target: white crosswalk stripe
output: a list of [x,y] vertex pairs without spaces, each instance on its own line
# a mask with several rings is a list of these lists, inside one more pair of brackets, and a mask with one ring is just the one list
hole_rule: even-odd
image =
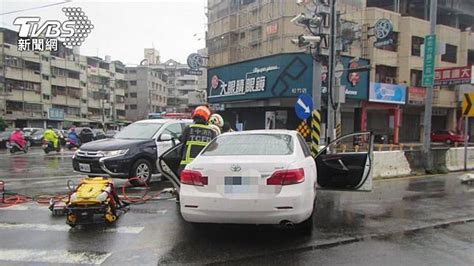
[[99,265],[103,263],[112,253],[92,252],[75,251],[59,250],[48,250],[26,249],[0,249],[0,261],[20,262],[41,263],[68,264],[90,264]]
[[[58,224],[54,225],[48,224],[34,224],[24,223],[20,224],[16,223],[8,223],[0,222],[0,230],[4,229],[6,230],[10,229],[11,230],[20,230],[43,231],[43,232],[50,231],[56,231],[67,232],[71,230],[70,226],[63,224]],[[108,228],[102,231],[106,233],[114,233],[135,234],[139,234],[145,227],[125,226],[120,226],[113,228]]]

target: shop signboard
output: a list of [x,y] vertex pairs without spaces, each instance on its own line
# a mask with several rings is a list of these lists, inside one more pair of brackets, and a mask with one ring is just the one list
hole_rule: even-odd
[[435,69],[435,76],[434,85],[448,85],[467,84],[471,83],[472,75],[472,66],[465,66],[463,67],[457,67],[449,68]]
[[281,54],[213,68],[208,70],[208,102],[213,103],[233,101],[250,100],[281,97],[296,97],[302,93],[312,94],[312,60],[311,56],[303,53],[294,53],[292,54]]
[[388,103],[395,104],[406,104],[406,99],[407,87],[403,85],[395,84],[391,84],[371,82],[369,90],[369,101],[372,102]]
[[423,105],[425,104],[426,96],[426,89],[422,87],[409,87],[408,90],[408,99],[407,103],[411,105]]
[[370,65],[369,61],[365,59],[356,58],[343,56],[342,59],[344,70],[343,74],[341,78],[341,86],[345,86],[345,92],[346,98],[356,99],[363,100],[367,100],[368,96],[369,78],[369,71],[357,71],[352,72],[351,69],[359,69],[364,67]]
[[[369,65],[369,61],[364,59],[357,58],[345,56],[341,57],[343,71],[341,77],[341,87],[345,87],[345,92],[346,98],[362,100],[367,100],[368,89],[369,83],[369,71],[363,71],[353,72],[349,69],[359,69]],[[322,94],[325,95],[327,94],[328,78],[327,74],[328,70],[327,66],[323,65],[321,78],[322,82]]]
[[48,117],[51,120],[64,120],[64,110],[59,108],[49,108]]

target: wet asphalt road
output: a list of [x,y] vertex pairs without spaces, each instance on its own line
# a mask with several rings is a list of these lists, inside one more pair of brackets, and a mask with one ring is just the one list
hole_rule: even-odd
[[[375,182],[373,193],[355,193],[319,191],[315,219],[315,230],[311,237],[298,236],[294,231],[264,226],[230,226],[216,225],[192,226],[182,220],[175,201],[165,193],[155,200],[131,207],[130,211],[122,216],[114,227],[106,228],[100,227],[68,229],[64,217],[52,217],[46,206],[31,202],[6,208],[0,208],[0,264],[75,263],[114,265],[198,264],[267,265],[301,264],[308,265],[474,265],[474,186],[461,185],[457,178],[460,172],[447,175],[418,178],[406,178]],[[34,149],[28,154],[9,155],[0,149],[0,180],[6,181],[6,190],[30,195],[53,194],[67,193],[66,183],[68,179],[78,182],[81,177],[72,171],[71,162],[72,151],[46,155],[40,149]],[[155,182],[151,193],[157,193],[169,185],[165,182]],[[116,180],[116,186],[123,184],[123,180]]]

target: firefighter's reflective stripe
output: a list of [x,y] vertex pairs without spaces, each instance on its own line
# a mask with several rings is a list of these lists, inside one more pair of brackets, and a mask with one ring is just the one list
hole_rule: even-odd
[[211,128],[207,125],[197,124],[193,124],[189,126],[192,128],[198,128],[209,129]]
[[190,163],[194,158],[193,156],[192,158],[191,152],[194,147],[200,147],[204,148],[208,143],[209,142],[197,141],[188,141],[186,144],[186,152],[185,159],[181,161],[181,164],[185,164],[186,165]]
[[[205,134],[201,135],[203,136],[193,136],[193,139],[186,142],[185,152],[185,156],[183,160],[179,163],[182,165],[186,165],[190,163],[194,159],[197,154],[192,154],[192,152],[194,148],[198,148],[200,152],[210,141],[211,139]],[[213,129],[207,125],[195,124],[191,125],[190,126],[191,129],[203,129],[212,131]]]

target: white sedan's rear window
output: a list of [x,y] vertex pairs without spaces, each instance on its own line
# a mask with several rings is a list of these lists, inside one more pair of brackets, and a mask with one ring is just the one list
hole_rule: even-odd
[[288,155],[293,154],[294,148],[293,140],[290,135],[282,134],[237,134],[233,135],[222,135],[218,137],[206,147],[202,154],[204,156],[216,156],[239,155]]

